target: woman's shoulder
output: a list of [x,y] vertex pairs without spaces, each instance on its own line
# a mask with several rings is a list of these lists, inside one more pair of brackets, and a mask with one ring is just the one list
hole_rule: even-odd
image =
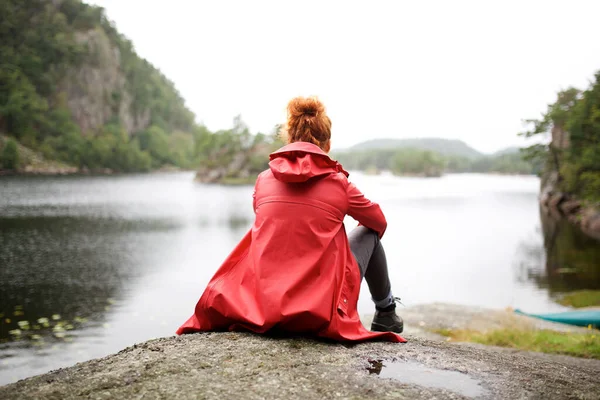
[[336,180],[345,185],[346,187],[349,183],[349,181],[347,175],[342,172],[338,172],[336,173],[331,175],[332,179]]

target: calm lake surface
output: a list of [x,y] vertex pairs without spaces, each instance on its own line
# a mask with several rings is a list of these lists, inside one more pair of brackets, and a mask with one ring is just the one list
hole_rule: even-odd
[[[210,277],[252,224],[251,187],[229,187],[194,184],[192,173],[99,177],[0,177],[0,384],[113,353],[137,342],[170,335],[188,318]],[[574,287],[598,286],[599,244],[570,233],[569,239],[586,255],[587,275],[578,275],[576,260],[566,270],[556,263],[549,267],[537,199],[539,180],[535,177],[513,177],[486,175],[450,175],[436,179],[400,178],[389,175],[369,176],[352,172],[351,178],[371,199],[380,203],[390,224],[383,241],[388,258],[393,291],[407,305],[440,301],[497,308],[512,307],[531,312],[562,311],[552,299],[556,292]],[[367,287],[363,284],[358,310],[364,314],[373,312]],[[568,275],[548,273],[550,267],[572,272]],[[351,229],[357,224],[348,217],[346,229]]]

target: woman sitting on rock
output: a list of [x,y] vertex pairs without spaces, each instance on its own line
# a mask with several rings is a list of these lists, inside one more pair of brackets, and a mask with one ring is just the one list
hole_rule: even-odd
[[[330,151],[331,122],[322,103],[315,98],[298,97],[289,102],[286,130],[288,144],[270,155],[269,169],[258,175],[253,196],[255,219],[253,226],[217,271],[197,303],[194,314],[177,330],[177,334],[205,331],[250,331],[258,333],[290,333],[321,337],[341,341],[360,341],[375,339],[402,342],[403,322],[396,314],[387,267],[386,257],[380,240],[386,229],[387,223],[379,205],[370,201],[347,179],[348,173],[326,154]],[[367,281],[376,309],[370,332],[362,324],[356,309],[362,277]],[[360,223],[347,237],[343,222],[347,214]]]

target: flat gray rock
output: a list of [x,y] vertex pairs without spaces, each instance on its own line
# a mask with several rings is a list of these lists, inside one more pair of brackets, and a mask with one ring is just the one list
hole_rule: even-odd
[[0,388],[0,398],[5,399],[280,399],[430,399],[434,398],[553,399],[571,398],[584,399],[600,399],[600,361],[574,358],[471,345],[458,345],[410,336],[407,344],[372,342],[350,346],[307,339],[291,338],[281,339],[243,333],[204,333],[154,340],[128,348],[116,354],[17,382]]

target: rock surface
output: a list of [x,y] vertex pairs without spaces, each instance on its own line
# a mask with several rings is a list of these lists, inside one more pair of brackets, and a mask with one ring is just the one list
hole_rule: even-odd
[[[140,111],[134,111],[132,106],[134,98],[127,88],[127,79],[122,71],[120,50],[110,42],[110,40],[102,29],[95,28],[87,31],[77,32],[76,37],[77,42],[87,44],[91,55],[91,61],[79,66],[68,74],[63,84],[63,89],[67,95],[69,109],[74,119],[81,128],[82,132],[87,132],[97,130],[110,121],[116,114],[123,129],[130,134],[147,128],[150,124],[151,119],[150,110],[146,108]],[[114,93],[121,94],[117,100],[111,98]]]
[[551,179],[542,189],[539,199],[542,211],[546,214],[551,216],[556,219],[566,218],[572,223],[580,227],[582,231],[591,237],[600,240],[600,210],[590,205],[586,206],[582,206],[581,202],[560,192],[556,192]]
[[[17,382],[0,388],[0,398],[13,399],[213,399],[241,398],[246,399],[311,399],[334,398],[357,399],[397,399],[468,398],[460,393],[460,382],[450,382],[442,376],[450,371],[475,383],[478,392],[475,397],[500,399],[527,398],[565,398],[600,399],[600,361],[579,359],[472,345],[457,345],[408,336],[409,342],[405,344],[374,342],[351,346],[297,338],[280,339],[243,333],[203,333],[154,340],[128,348],[116,354]],[[367,371],[377,360],[395,361],[394,377],[385,379]],[[429,369],[424,373],[427,382],[420,385],[405,380],[419,377],[414,371],[415,364]],[[412,371],[403,375],[404,366]]]
[[[509,310],[497,310],[441,303],[397,309],[405,321],[407,345],[378,342],[349,345],[299,338],[275,338],[243,333],[206,333],[159,339],[136,345],[113,355],[17,382],[0,388],[0,398],[15,399],[114,399],[142,398],[147,399],[209,399],[214,398],[275,399],[334,398],[363,399],[498,398],[565,398],[600,399],[600,361],[575,358],[468,344],[446,343],[446,338],[430,331],[438,329],[466,329],[482,331],[505,328],[566,330],[593,333],[588,330],[514,314]],[[362,322],[368,327],[370,322],[368,317]]]

